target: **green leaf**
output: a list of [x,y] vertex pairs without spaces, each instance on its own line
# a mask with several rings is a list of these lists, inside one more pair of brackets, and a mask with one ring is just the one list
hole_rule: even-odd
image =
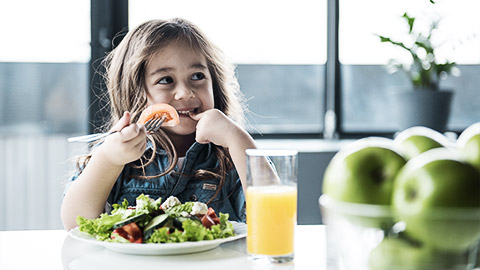
[[122,215],[110,215],[103,213],[99,218],[95,219],[88,219],[82,216],[78,216],[76,221],[79,226],[79,231],[87,233],[96,237],[97,240],[103,241],[109,239],[112,231],[113,224],[114,224],[124,219],[123,218]]
[[187,214],[188,214],[192,211],[194,203],[195,202],[186,202],[186,203],[178,205],[175,206],[165,211],[167,213],[171,216],[178,217],[178,216],[182,216],[182,212],[184,212]]
[[430,44],[428,40],[426,41],[428,42],[424,42],[416,41],[415,43],[417,46],[422,48],[425,49],[426,53],[429,54],[433,54],[434,52],[434,50]]
[[381,42],[389,43],[396,46],[400,47],[408,51],[410,51],[410,49],[406,47],[407,46],[402,43],[403,42],[398,42],[394,41],[389,38],[384,36],[378,35],[380,39]]
[[158,209],[162,201],[160,196],[157,200],[154,200],[143,194],[140,194],[136,199],[136,204],[137,202],[136,209],[135,208],[136,214],[138,214],[143,213],[148,214]]
[[392,42],[390,38],[384,36],[378,35],[380,39],[381,42]]
[[444,72],[446,73],[450,73],[452,69],[452,68],[456,66],[456,63],[454,62],[446,62],[448,63],[441,64],[437,64],[436,67],[436,72],[438,76],[442,73]]
[[411,17],[405,12],[402,17],[405,18],[409,26],[409,33],[412,33],[415,20],[415,18],[413,17]]

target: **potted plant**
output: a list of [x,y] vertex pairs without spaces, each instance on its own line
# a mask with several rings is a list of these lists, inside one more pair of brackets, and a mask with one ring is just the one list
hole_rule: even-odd
[[[407,64],[392,59],[387,66],[391,68],[395,71],[404,71],[408,76],[412,86],[406,91],[401,91],[394,93],[393,98],[392,110],[395,114],[399,130],[414,126],[426,126],[444,133],[448,121],[453,94],[451,90],[440,89],[440,81],[451,75],[457,71],[455,62],[446,61],[442,62],[438,59],[436,52],[437,47],[432,43],[432,37],[437,30],[440,20],[435,20],[431,23],[427,33],[423,33],[416,30],[416,18],[404,13],[402,17],[407,24],[408,28],[408,36],[411,40],[406,42],[398,41],[386,36],[378,35],[382,43],[389,43],[409,53],[411,57],[411,62]],[[432,0],[429,2],[436,3]]]

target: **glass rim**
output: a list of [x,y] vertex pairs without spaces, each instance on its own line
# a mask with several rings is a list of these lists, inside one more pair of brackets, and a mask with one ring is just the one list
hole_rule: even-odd
[[[327,195],[323,194],[318,199],[321,208],[325,208],[325,210],[331,210],[338,214],[344,214],[362,217],[375,217],[379,218],[394,217],[396,213],[390,205],[382,205],[366,204],[346,202],[339,201]],[[424,219],[431,220],[439,219],[446,220],[463,220],[480,221],[480,207],[433,207],[430,212],[424,214]]]
[[298,155],[298,151],[295,149],[246,149],[245,152],[247,156],[266,156],[264,157],[271,156],[293,156]]

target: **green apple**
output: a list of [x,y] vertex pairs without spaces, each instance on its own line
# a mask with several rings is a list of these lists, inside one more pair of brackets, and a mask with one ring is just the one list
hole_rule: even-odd
[[480,239],[480,172],[471,165],[461,160],[458,154],[452,150],[444,148],[436,148],[423,153],[410,159],[397,176],[393,192],[392,207],[397,217],[406,223],[406,234],[430,247],[440,250],[458,252],[466,250]]
[[469,257],[468,253],[456,253],[437,251],[424,246],[413,243],[403,238],[384,238],[382,242],[371,251],[369,255],[368,262],[369,270],[433,270],[431,269],[440,270],[467,269]]
[[404,130],[397,135],[394,140],[394,145],[400,153],[404,155],[408,160],[415,156],[428,150],[441,147],[452,147],[452,142],[450,142],[448,138],[439,132],[429,128],[421,126],[416,126]]
[[480,268],[480,246],[479,249],[477,251],[477,257],[475,266],[476,268]]
[[365,204],[390,205],[394,180],[397,173],[404,165],[406,161],[403,157],[392,148],[393,141],[386,138],[370,137],[355,141],[339,151],[332,159],[326,169],[323,181],[323,193],[338,201]]
[[384,138],[370,137],[355,141],[340,150],[331,160],[325,172],[323,182],[323,196],[324,208],[329,209],[324,213],[327,221],[330,213],[337,217],[341,217],[358,226],[380,228],[387,231],[394,223],[390,206],[394,180],[397,173],[406,161],[401,155],[392,149],[393,140]]
[[464,130],[460,135],[457,141],[457,146],[465,160],[473,165],[480,170],[480,121],[471,125]]
[[428,254],[427,250],[421,247],[422,246],[413,245],[405,240],[396,238],[386,238],[369,253],[368,264],[369,270],[403,270],[407,269],[414,270],[427,270],[421,267],[424,263],[422,261]]

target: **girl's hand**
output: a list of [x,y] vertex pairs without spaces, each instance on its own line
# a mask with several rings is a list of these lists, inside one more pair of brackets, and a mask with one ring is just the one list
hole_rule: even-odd
[[131,119],[131,115],[129,112],[125,112],[122,118],[113,126],[111,130],[120,131],[108,136],[107,137],[104,142],[97,150],[103,153],[103,154],[112,164],[122,166],[138,159],[142,156],[146,148],[146,144],[147,144],[145,127],[134,123],[130,123]]
[[198,121],[196,128],[196,141],[200,143],[208,143],[210,142],[228,149],[229,152],[235,167],[240,177],[244,193],[247,186],[246,179],[246,167],[245,150],[251,148],[256,148],[255,141],[247,132],[219,110],[215,109],[211,109],[196,115],[190,114],[191,118]]
[[198,114],[191,113],[190,116],[193,119],[198,121],[196,128],[196,141],[203,144],[211,142],[215,144],[223,147],[228,148],[241,136],[249,135],[244,130],[228,117],[224,113],[217,109],[211,109]]

